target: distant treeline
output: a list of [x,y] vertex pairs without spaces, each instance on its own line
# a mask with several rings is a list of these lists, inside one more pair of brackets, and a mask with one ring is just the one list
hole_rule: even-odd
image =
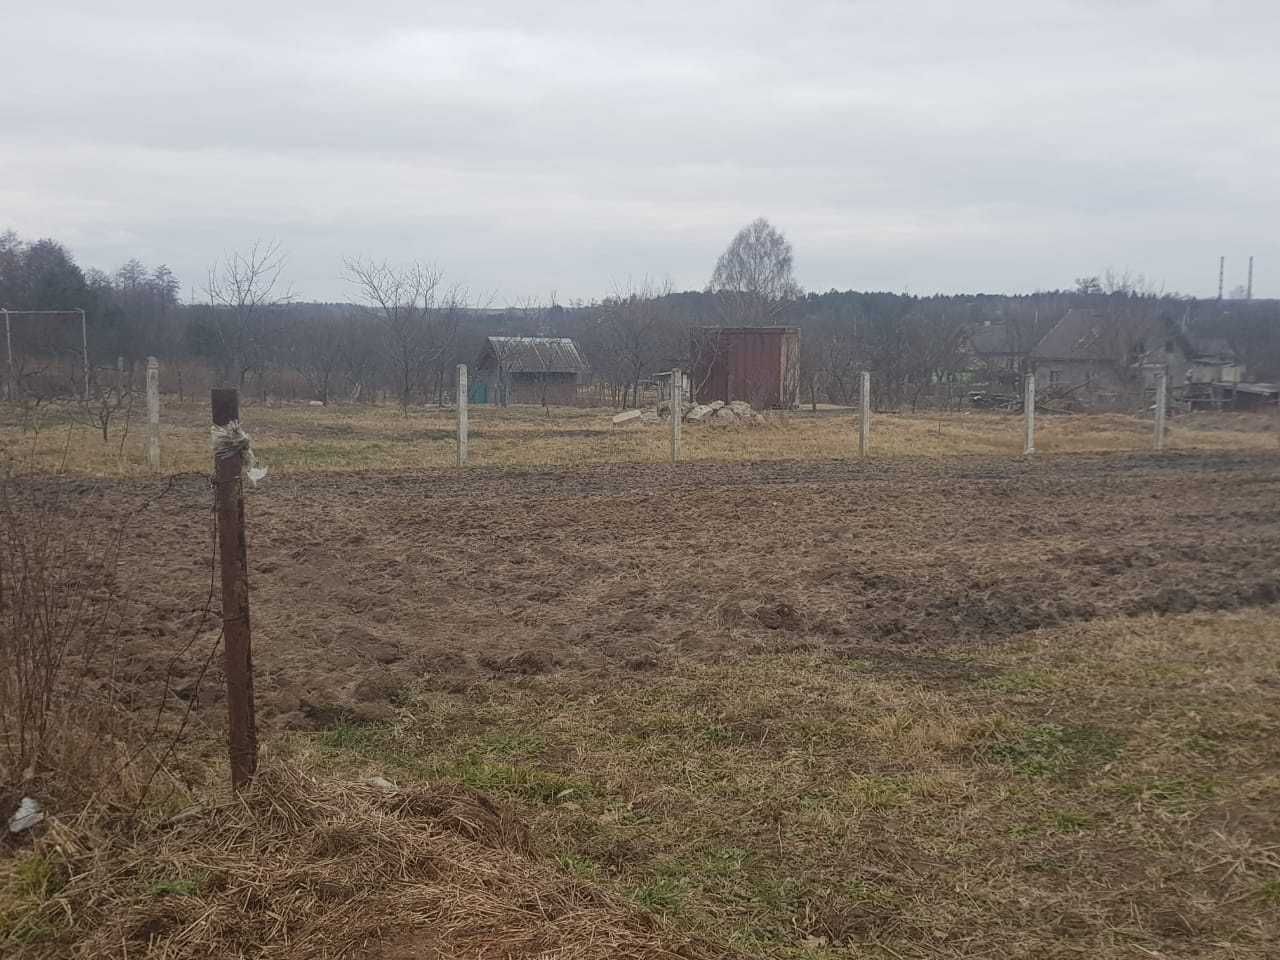
[[[590,363],[598,399],[616,404],[633,402],[642,384],[657,372],[688,363],[692,328],[705,325],[782,324],[801,327],[801,400],[849,403],[856,395],[857,371],[870,368],[878,380],[878,398],[889,405],[914,404],[946,384],[967,380],[980,362],[971,349],[971,334],[982,325],[1001,324],[1018,351],[1026,352],[1072,307],[1087,307],[1118,324],[1142,324],[1161,317],[1192,335],[1228,341],[1255,379],[1280,379],[1280,300],[1197,300],[1153,292],[1131,277],[1080,278],[1068,289],[1021,295],[914,295],[847,291],[802,294],[789,280],[773,294],[731,279],[718,284],[724,259],[707,291],[676,292],[644,283],[597,302],[563,305],[550,300],[497,309],[479,307],[430,268],[347,260],[346,272],[360,303],[295,302],[281,283],[285,261],[277,247],[257,245],[212,267],[200,303],[181,304],[179,280],[166,268],[131,260],[113,273],[82,269],[63,245],[51,240],[25,241],[11,232],[0,235],[0,309],[85,311],[91,365],[95,371],[138,370],[147,355],[161,358],[165,390],[190,392],[221,382],[240,386],[252,397],[410,403],[451,401],[454,365],[475,362],[488,335],[548,335],[574,337]],[[79,315],[28,317],[18,314],[12,319],[15,385],[26,395],[75,395],[81,390]]]

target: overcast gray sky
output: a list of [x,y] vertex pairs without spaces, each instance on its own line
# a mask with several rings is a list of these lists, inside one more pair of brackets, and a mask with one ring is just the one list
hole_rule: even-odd
[[1181,293],[1213,294],[1219,253],[1227,256],[1227,286],[1243,282],[1247,255],[1257,255],[1256,295],[1280,296],[1280,2],[1271,0],[1009,0],[750,3],[732,2],[530,3],[132,0],[128,3],[0,0],[0,228],[66,241],[83,265],[112,269],[131,256],[168,265],[197,289],[212,258],[261,237],[283,243],[294,289],[308,299],[349,299],[340,275],[343,255],[429,260],[474,292],[505,302],[556,291],[561,301],[605,295],[634,277],[669,278],[678,289],[703,287],[719,252],[742,224],[764,214],[790,237],[804,288],[1003,292],[1065,286],[1080,274],[1128,268]]

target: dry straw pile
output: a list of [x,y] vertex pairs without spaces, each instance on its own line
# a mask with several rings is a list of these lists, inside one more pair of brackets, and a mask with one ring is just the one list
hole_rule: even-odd
[[29,937],[0,939],[6,957],[295,958],[553,958],[705,958],[724,954],[665,929],[657,921],[530,856],[528,831],[520,821],[482,795],[461,787],[396,789],[387,785],[323,783],[278,763],[266,769],[244,797],[170,818],[140,837],[53,820],[28,857],[57,865],[36,916],[24,918]]

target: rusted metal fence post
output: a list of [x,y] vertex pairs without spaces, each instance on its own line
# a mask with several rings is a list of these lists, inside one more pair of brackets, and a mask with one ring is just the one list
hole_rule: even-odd
[[1035,452],[1036,380],[1034,372],[1028,372],[1024,379],[1024,412],[1025,430],[1024,455],[1030,455]]
[[[242,480],[243,450],[229,445],[214,455],[216,525],[220,551],[224,653],[229,727],[229,748],[232,788],[238,790],[248,785],[256,770],[258,753],[254,702],[245,521]],[[211,393],[212,421],[215,426],[224,427],[239,420],[239,397],[236,389],[213,389]]]
[[459,467],[465,466],[468,458],[468,389],[468,370],[466,364],[457,364],[456,400],[457,404],[457,463]]
[[867,457],[869,448],[871,404],[870,389],[870,371],[862,371],[860,375],[860,406],[859,429],[859,450],[860,456]]
[[146,403],[147,411],[146,454],[147,464],[152,470],[160,469],[160,446],[159,431],[160,415],[159,370],[158,360],[154,357],[148,357],[146,361]]
[[1161,369],[1156,373],[1155,390],[1154,435],[1154,449],[1161,452],[1165,446],[1165,436],[1167,401],[1167,369]]
[[671,418],[671,456],[673,464],[679,462],[681,454],[681,437],[683,398],[683,372],[677,368],[672,371],[671,376],[669,395],[669,406]]

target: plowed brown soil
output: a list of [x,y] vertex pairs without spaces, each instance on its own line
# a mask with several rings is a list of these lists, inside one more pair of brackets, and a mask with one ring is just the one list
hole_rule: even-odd
[[[715,661],[797,649],[893,658],[905,646],[998,639],[1038,627],[1119,614],[1231,609],[1280,601],[1280,461],[1273,455],[1108,455],[1025,460],[976,458],[855,462],[603,466],[551,472],[332,473],[272,480],[247,493],[255,652],[261,714],[278,725],[307,727],[345,714],[374,719],[409,689],[455,689],[493,677],[557,671],[662,671],[681,657]],[[128,639],[120,679],[146,688],[161,681],[177,649],[200,637],[174,669],[178,696],[197,696],[194,681],[217,619],[200,617],[210,589],[210,493],[205,478],[190,474],[167,481],[25,480],[21,489],[35,498],[74,490],[102,516],[147,501],[127,537],[124,594],[153,613],[143,629]],[[221,696],[216,664],[197,694],[207,707]]]

